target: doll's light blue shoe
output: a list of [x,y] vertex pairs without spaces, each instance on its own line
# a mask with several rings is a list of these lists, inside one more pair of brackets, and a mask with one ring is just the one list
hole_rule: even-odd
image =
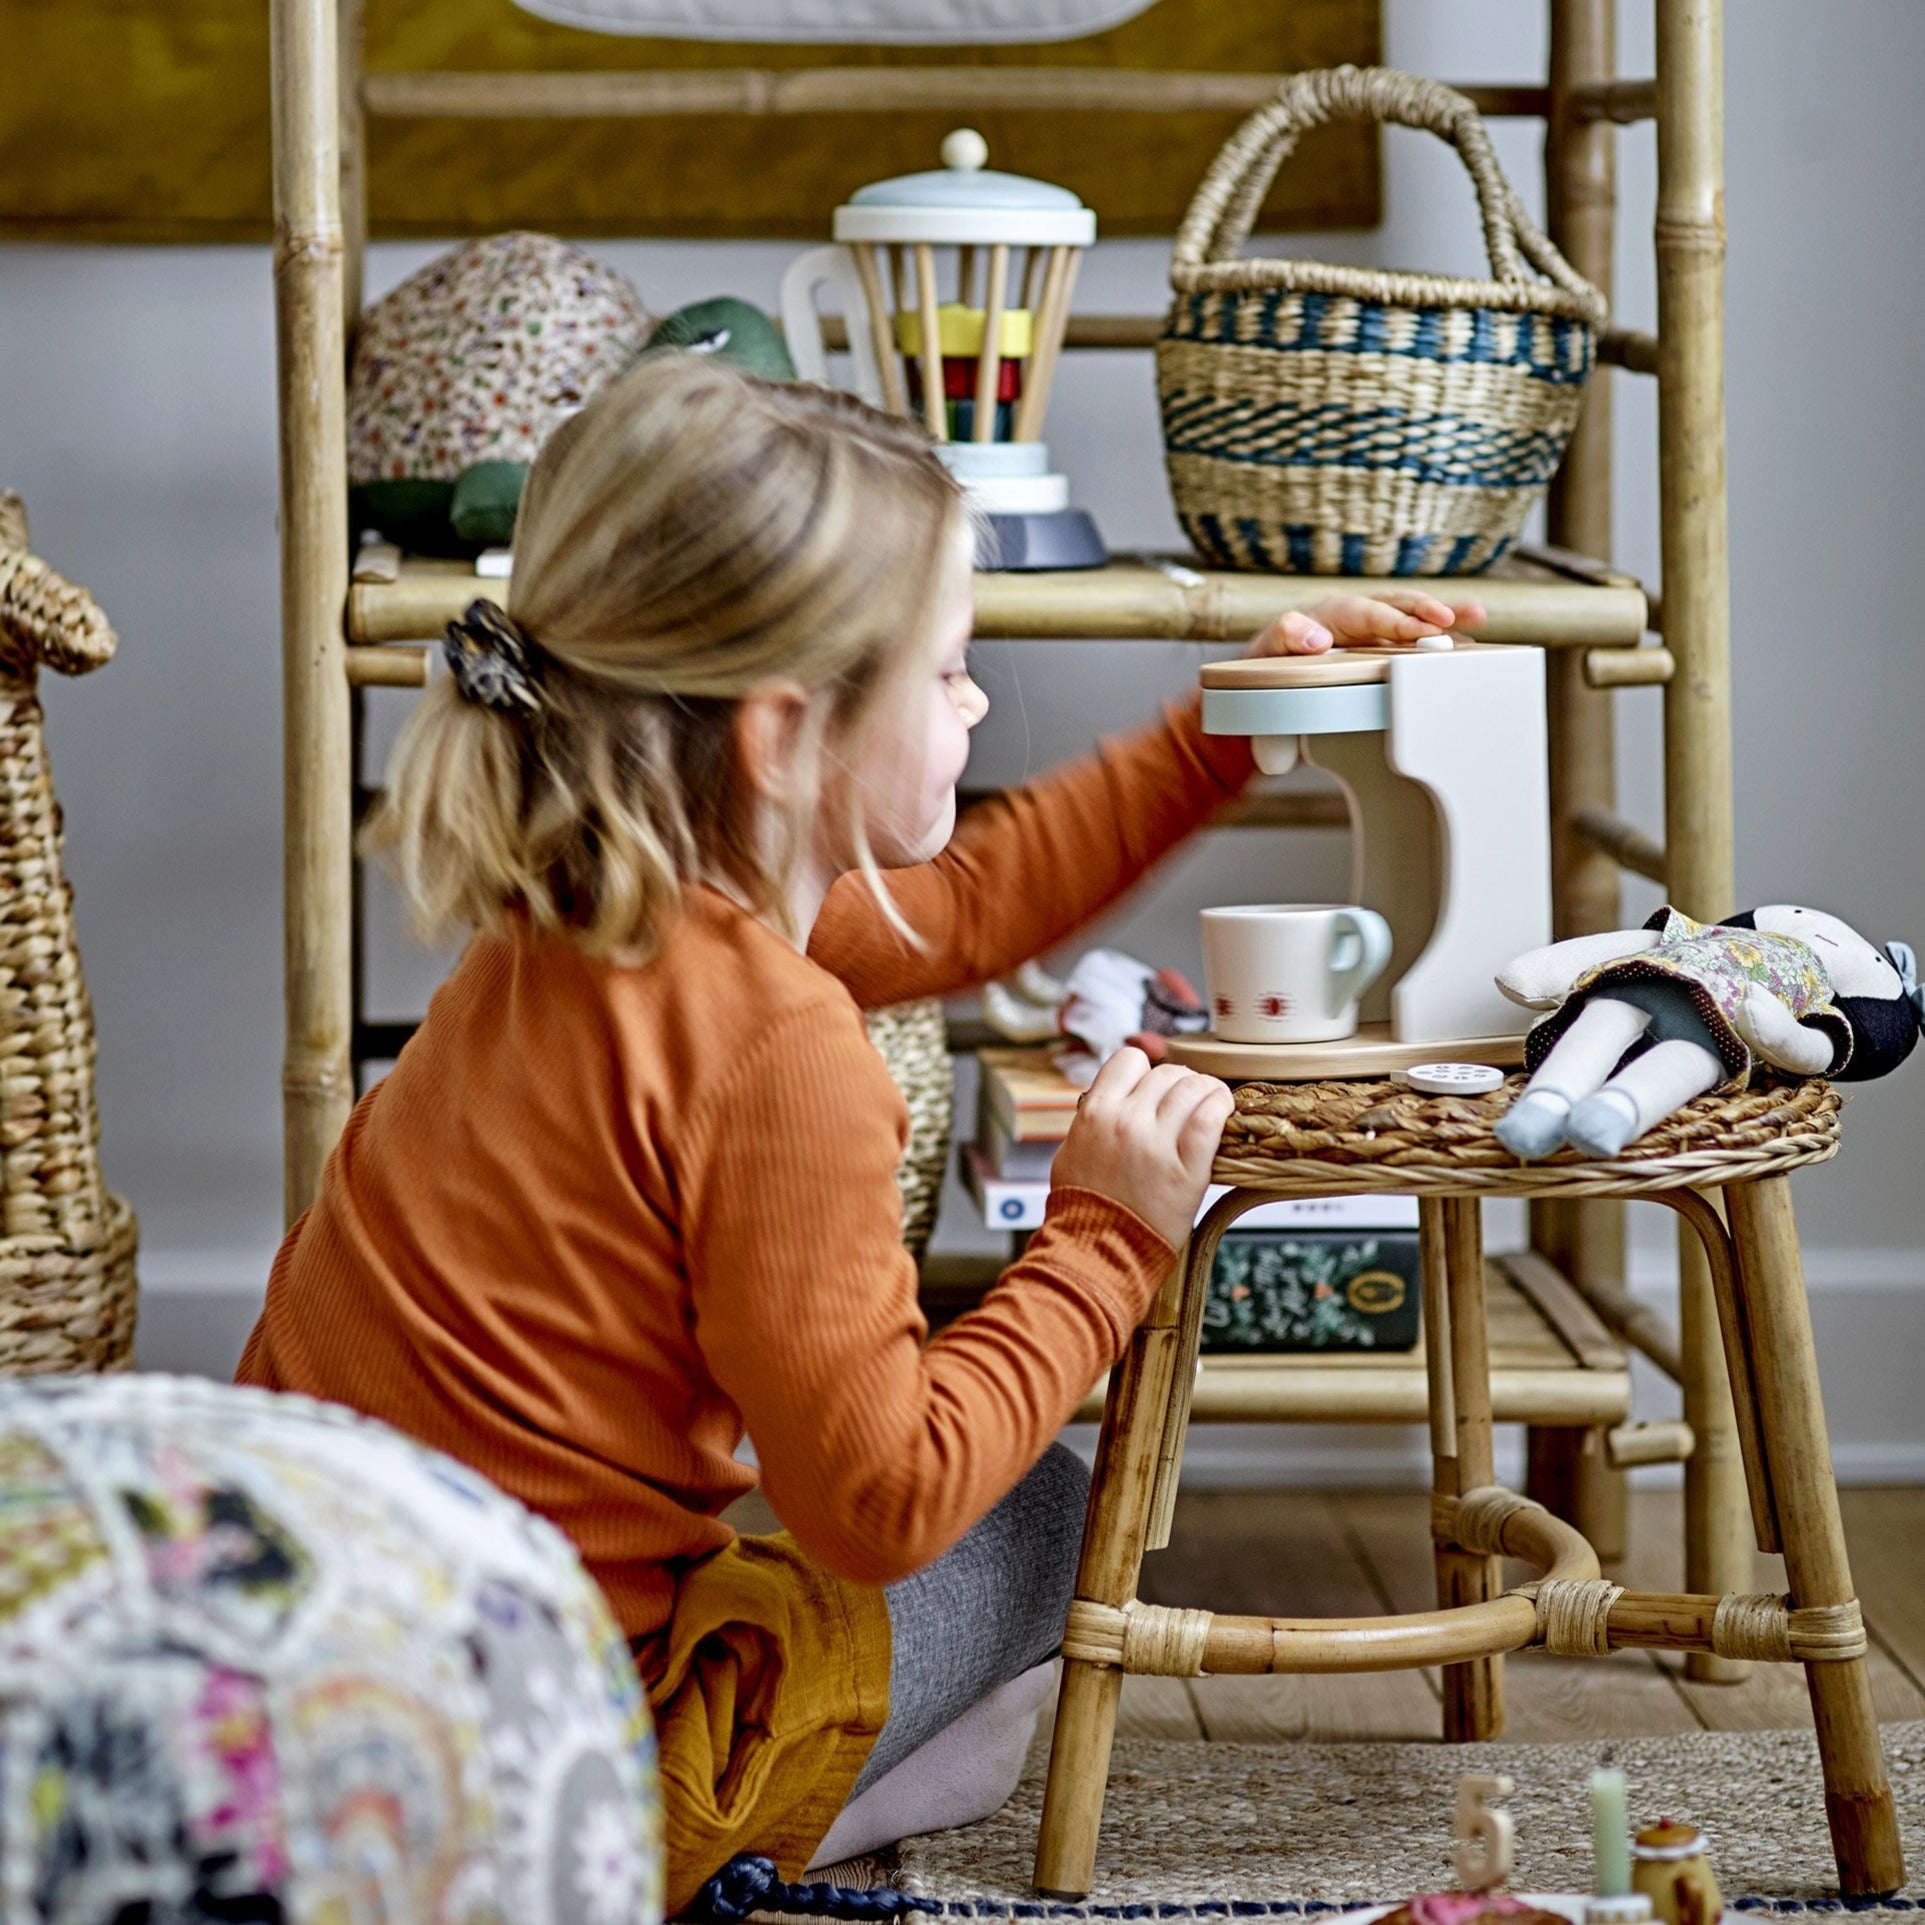
[[1493,1128],[1497,1140],[1514,1155],[1525,1161],[1542,1159],[1555,1153],[1565,1143],[1573,1111],[1569,1099],[1552,1090],[1530,1090],[1521,1095]]
[[1568,1137],[1573,1146],[1588,1157],[1603,1159],[1616,1158],[1639,1131],[1640,1119],[1637,1104],[1627,1093],[1607,1087],[1580,1102],[1569,1114]]

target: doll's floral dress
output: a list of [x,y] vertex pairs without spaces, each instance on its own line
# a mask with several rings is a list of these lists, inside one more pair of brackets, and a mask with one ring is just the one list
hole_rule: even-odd
[[1846,1016],[1833,1004],[1831,979],[1815,949],[1795,937],[1747,928],[1701,924],[1667,904],[1644,925],[1659,934],[1660,942],[1640,953],[1594,966],[1576,978],[1563,1004],[1530,1031],[1526,1044],[1526,1067],[1534,1072],[1578,1015],[1589,996],[1652,981],[1682,984],[1710,1033],[1709,1041],[1726,1070],[1720,1092],[1742,1090],[1750,1080],[1755,1061],[1736,1024],[1752,986],[1761,986],[1784,1004],[1799,1022],[1824,1031],[1835,1043],[1831,1074],[1844,1067],[1852,1051],[1852,1033]]

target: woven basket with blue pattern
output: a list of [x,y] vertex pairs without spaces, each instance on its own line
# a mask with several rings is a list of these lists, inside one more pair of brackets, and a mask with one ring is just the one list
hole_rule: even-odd
[[[1228,141],[1195,195],[1175,243],[1171,276],[1176,295],[1158,349],[1158,379],[1168,471],[1179,517],[1196,548],[1216,565],[1312,574],[1427,576],[1478,573],[1502,558],[1558,466],[1582,405],[1607,304],[1530,221],[1501,172],[1474,104],[1451,88],[1394,70],[1342,68],[1296,75]],[[1333,120],[1387,121],[1433,132],[1454,144],[1476,187],[1493,279],[1477,280],[1312,262],[1239,258],[1279,167],[1306,129]]]

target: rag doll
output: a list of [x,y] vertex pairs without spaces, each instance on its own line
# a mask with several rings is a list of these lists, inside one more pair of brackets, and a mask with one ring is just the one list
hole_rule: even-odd
[[1557,943],[1519,957],[1496,979],[1503,994],[1526,1007],[1552,1011],[1526,1038],[1529,1084],[1496,1128],[1497,1139],[1521,1159],[1546,1158],[1568,1142],[1589,1157],[1608,1157],[1707,1090],[1744,1088],[1757,1061],[1792,1076],[1869,1080],[1894,1070],[1916,1044],[1925,1009],[1912,950],[1900,942],[1879,948],[1835,916],[1796,905],[1769,905],[1705,926],[1666,906],[1640,930],[1611,932]]
[[1104,1061],[1127,1043],[1143,1049],[1154,1060],[1161,1060],[1169,1035],[1200,1033],[1208,1027],[1208,1016],[1191,985],[1175,970],[1157,970],[1117,951],[1097,948],[1080,958],[1064,981],[1058,982],[1034,962],[1023,965],[1008,983],[990,983],[984,990],[984,1015],[990,1026],[1013,1042],[1037,1042],[1063,1037],[1083,1045],[1060,1056],[1057,1066],[1070,1081],[1086,1088]]

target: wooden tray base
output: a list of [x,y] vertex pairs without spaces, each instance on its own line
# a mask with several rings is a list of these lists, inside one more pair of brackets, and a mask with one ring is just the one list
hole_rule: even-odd
[[1170,1037],[1166,1050],[1169,1061],[1232,1081],[1307,1082],[1335,1078],[1382,1077],[1426,1063],[1446,1061],[1483,1063],[1508,1070],[1523,1064],[1525,1036],[1482,1037],[1412,1043],[1393,1040],[1388,1022],[1361,1025],[1355,1035],[1334,1041],[1293,1044],[1254,1044],[1223,1041],[1214,1035]]

